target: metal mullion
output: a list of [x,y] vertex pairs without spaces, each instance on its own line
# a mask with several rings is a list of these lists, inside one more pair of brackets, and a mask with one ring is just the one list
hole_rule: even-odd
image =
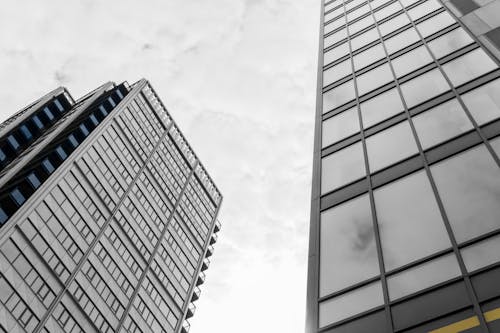
[[[349,47],[349,53],[351,61],[351,66],[356,99],[356,105],[358,113],[358,121],[360,128],[361,139],[365,164],[366,179],[368,186],[368,192],[372,217],[372,222],[376,243],[381,282],[384,300],[384,306],[387,325],[389,332],[393,332],[393,324],[391,310],[389,304],[389,298],[387,282],[384,272],[385,268],[384,262],[382,254],[382,249],[379,230],[373,191],[371,180],[366,141],[361,115],[361,111],[359,98],[359,94],[356,77],[351,42],[351,37],[349,31],[349,25],[346,24],[347,34],[347,40]],[[366,16],[373,15],[371,8],[370,1],[366,1],[370,8],[370,14]],[[347,17],[344,3],[345,19],[347,23]],[[382,41],[379,37],[379,41],[382,42]]]
[[[400,87],[399,82],[397,82],[397,87],[403,102],[410,126],[414,135],[419,152],[424,164],[424,168],[428,177],[431,186],[443,220],[446,229],[459,265],[466,287],[469,297],[473,304],[474,311],[479,319],[481,328],[485,332],[489,332],[484,316],[479,305],[478,299],[473,287],[462,257],[454,234],[449,220],[432,174],[426,157],[419,139],[405,100]],[[444,71],[442,67],[430,49],[427,42],[417,28],[415,23],[409,15],[406,8],[400,3],[406,16],[410,19],[411,24],[416,31],[433,60],[451,88],[451,89],[465,111],[468,117],[472,121],[474,127],[479,134],[484,143],[487,141],[483,134],[479,130],[477,124],[462,100],[451,81]],[[390,63],[391,70],[395,73],[392,64]],[[488,144],[490,152],[494,150]],[[497,165],[499,162],[498,157],[496,157]]]

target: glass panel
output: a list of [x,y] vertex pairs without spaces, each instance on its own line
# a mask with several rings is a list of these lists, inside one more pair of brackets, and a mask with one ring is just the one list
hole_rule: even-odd
[[56,149],[56,152],[61,159],[62,160],[66,159],[67,155],[63,148],[60,146],[59,145]]
[[380,122],[403,111],[404,107],[398,92],[396,88],[392,89],[374,97],[371,99],[360,104],[361,111],[362,115],[363,125],[365,129]]
[[75,148],[77,147],[79,143],[78,142],[73,134],[70,134],[68,137],[68,139],[72,146]]
[[410,21],[404,12],[388,21],[385,22],[379,25],[380,31],[382,35],[383,36],[384,36],[406,25],[410,23]]
[[367,13],[370,12],[370,7],[367,5],[365,5],[347,14],[347,20],[350,22]]
[[44,159],[42,162],[42,165],[47,173],[49,174],[53,172],[55,170],[52,164],[48,159]]
[[330,324],[366,311],[376,307],[384,303],[381,285],[380,281],[375,282],[342,295],[322,302],[319,305],[319,326],[323,327]]
[[375,238],[373,228],[373,223],[368,195],[364,195],[355,199],[325,211],[321,213],[320,272],[320,297],[322,297],[373,277],[380,274]]
[[323,121],[322,126],[322,146],[323,148],[328,146],[360,131],[358,115],[356,106],[339,114],[327,119]]
[[408,13],[411,19],[414,21],[442,7],[436,0],[429,0],[416,6],[408,10]]
[[360,96],[370,91],[380,87],[394,80],[392,73],[388,64],[385,63],[359,76],[357,76],[358,90]]
[[12,198],[18,206],[20,206],[24,203],[26,199],[25,198],[18,188],[15,188],[10,194]]
[[463,101],[478,124],[478,125],[482,125],[490,121],[500,117],[500,79],[497,79],[462,95]]
[[325,30],[325,34],[329,33],[340,27],[345,25],[345,17],[343,16],[327,24],[324,29]]
[[448,76],[452,83],[456,86],[460,85],[497,68],[497,65],[482,49],[478,48],[443,65],[443,69]]
[[431,56],[427,50],[424,46],[420,46],[392,60],[393,67],[397,76],[400,77],[407,74],[434,61]]
[[346,3],[346,11],[348,11],[356,7],[357,6],[367,2],[367,0],[353,0],[353,1]]
[[353,58],[355,70],[358,70],[381,59],[385,58],[385,52],[383,47],[380,43],[354,56]]
[[351,44],[353,52],[362,47],[369,44],[375,40],[379,40],[379,36],[377,30],[373,28],[351,39]]
[[342,29],[329,36],[324,38],[324,48],[326,48],[346,38],[347,38],[347,31],[346,29]]
[[5,159],[6,160],[7,157],[1,148],[0,149],[0,160],[2,163]]
[[389,294],[390,299],[394,300],[414,293],[454,278],[460,276],[461,272],[455,254],[452,253],[424,263],[387,278]]
[[338,86],[328,91],[323,94],[323,113],[327,112],[352,100],[355,98],[355,93],[353,80],[351,80]]
[[428,45],[434,55],[438,59],[463,47],[467,46],[473,42],[472,38],[461,28],[458,28],[429,42],[428,41]]
[[41,184],[41,183],[37,176],[32,172],[27,177],[27,178],[34,189],[37,189]]
[[7,138],[7,140],[10,144],[13,149],[16,150],[20,147],[19,143],[18,142],[14,136],[13,135],[9,135]]
[[352,68],[351,59],[348,59],[324,71],[323,76],[323,85],[324,87],[343,78],[348,75],[352,73]]
[[2,224],[6,222],[8,218],[7,214],[4,211],[0,206],[0,223]]
[[409,108],[447,91],[451,89],[439,70],[436,68],[400,85],[404,97]]
[[[333,1],[327,4],[325,4],[325,12],[326,12],[342,4],[342,1],[336,0],[338,1]],[[342,7],[343,9],[343,6]]]
[[466,267],[469,272],[471,272],[489,265],[496,263],[500,261],[500,234],[495,236],[487,239],[480,242],[464,248],[461,251],[464,262]]
[[52,113],[48,107],[45,107],[43,110],[43,111],[48,118],[49,120],[53,120],[54,118],[54,117]]
[[369,137],[366,140],[370,170],[372,173],[414,154],[418,152],[416,144],[408,122],[405,121]]
[[349,54],[349,47],[347,42],[346,42],[324,53],[324,65],[326,65],[344,56]]
[[26,125],[22,125],[20,128],[20,130],[24,137],[28,140],[30,140],[32,137],[32,135],[30,131],[27,127]]
[[422,146],[424,150],[439,143],[443,142],[469,130],[473,128],[473,126],[459,103],[456,99],[453,99],[416,116],[413,119],[414,124]]
[[420,0],[401,0],[401,2],[403,5],[403,6],[407,7],[419,1]]
[[86,136],[90,133],[89,132],[86,126],[84,125],[86,124],[80,124],[80,126],[79,127],[84,136]]
[[394,53],[420,40],[420,39],[416,31],[412,26],[410,28],[390,38],[385,41],[385,45],[389,54]]
[[39,129],[43,129],[44,126],[37,115],[34,115],[32,119],[35,124]]
[[374,0],[371,2],[371,6],[373,10],[375,10],[379,7],[391,1],[392,0]]
[[402,9],[402,7],[399,2],[395,2],[391,4],[374,13],[375,17],[377,21],[380,21],[387,17],[388,17],[393,14]]
[[[324,22],[327,22],[331,20],[332,19],[344,14],[344,10],[343,6],[340,7],[332,11],[325,14],[325,18]],[[339,20],[343,21],[343,24],[345,20],[344,17],[339,18]]]
[[457,22],[455,20],[451,15],[444,11],[416,25],[418,29],[424,38],[451,25]]
[[341,150],[322,158],[321,183],[321,193],[324,194],[365,176],[365,168],[362,145],[360,141]]
[[351,36],[356,33],[368,27],[374,23],[376,23],[375,22],[372,16],[370,15],[355,22],[349,25],[349,33]]
[[375,190],[374,195],[378,220],[382,249],[386,271],[391,270],[451,247],[450,241],[430,184],[424,171],[420,171]]
[[63,112],[64,110],[63,106],[61,104],[58,99],[55,99],[54,102],[56,106],[60,112]]
[[500,228],[500,174],[500,170],[483,144],[432,166],[431,170],[435,180],[437,188],[456,238],[459,243],[474,238],[483,234]]

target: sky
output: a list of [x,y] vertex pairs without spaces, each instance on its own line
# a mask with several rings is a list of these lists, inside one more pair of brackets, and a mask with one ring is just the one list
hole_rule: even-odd
[[215,249],[194,317],[190,319],[191,333],[304,332],[307,252],[314,121],[320,0],[196,0],[184,1],[162,0],[141,1],[53,0],[0,0],[3,4],[0,13],[0,73],[3,84],[0,90],[0,122],[55,87],[66,86],[75,99],[108,81],[132,83],[144,77],[151,83],[223,194],[224,200],[219,217],[222,227]]

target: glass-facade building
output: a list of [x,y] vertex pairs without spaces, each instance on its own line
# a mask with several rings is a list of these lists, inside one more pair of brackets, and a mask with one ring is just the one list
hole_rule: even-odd
[[107,83],[75,101],[65,88],[59,88],[42,97],[0,125],[0,332],[188,332],[190,319],[195,309],[193,303],[198,297],[220,225],[216,219],[223,197],[149,83],[143,79],[131,85]]
[[[500,12],[494,11],[487,15],[485,8],[496,8],[498,1],[458,0],[335,0],[322,2],[311,212],[306,332],[344,333],[421,332],[500,332],[500,67],[496,49],[499,39]],[[481,30],[473,17],[478,10],[489,26]]]

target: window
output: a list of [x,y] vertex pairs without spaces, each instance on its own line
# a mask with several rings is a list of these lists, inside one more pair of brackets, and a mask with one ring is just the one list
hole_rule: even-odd
[[349,33],[351,36],[360,31],[368,27],[374,23],[376,23],[375,22],[372,15],[370,15],[355,22],[350,24],[348,28],[349,28]]
[[12,148],[15,150],[19,149],[20,147],[20,146],[17,140],[13,135],[9,135],[7,138],[7,140]]
[[375,10],[379,7],[391,1],[392,0],[374,0],[371,2],[371,6],[373,10]]
[[338,31],[327,37],[325,37],[324,42],[324,48],[326,48],[335,44],[347,38],[347,31],[345,28]]
[[324,53],[324,65],[326,65],[332,62],[349,54],[349,47],[347,42],[346,42]]
[[361,69],[381,59],[385,58],[385,52],[382,44],[378,44],[354,56],[353,58],[355,70]]
[[50,121],[52,121],[54,119],[54,115],[53,114],[48,107],[45,107],[43,110],[43,111],[49,120]]
[[358,8],[351,12],[347,14],[347,20],[350,22],[370,12],[370,9],[368,5],[364,5],[364,6]]
[[332,67],[325,70],[323,74],[323,85],[324,87],[343,78],[348,75],[352,73],[352,68],[351,61],[352,60],[348,59]]
[[358,85],[358,91],[360,96],[368,92],[378,88],[394,80],[392,73],[388,64],[385,63],[371,70],[356,77]]
[[42,123],[37,115],[34,115],[32,118],[32,119],[34,123],[39,129],[43,129],[44,126],[43,123]]
[[442,7],[436,0],[429,0],[427,1],[422,3],[408,10],[408,14],[413,21],[415,21],[424,16]]
[[376,20],[380,22],[380,21],[389,16],[397,12],[403,8],[401,6],[398,0],[395,2],[379,10],[374,13]]
[[451,81],[456,87],[471,80],[477,77],[487,73],[497,68],[495,63],[482,49],[478,48],[451,61],[444,64],[443,69]]
[[61,160],[65,160],[67,158],[67,154],[66,153],[62,147],[63,146],[58,146],[56,149],[56,153],[57,153]]
[[327,34],[335,30],[340,27],[344,26],[345,24],[345,20],[344,16],[342,16],[331,22],[326,25],[325,24],[324,32],[325,30],[325,34]]
[[103,116],[106,117],[108,114],[107,110],[105,109],[103,105],[100,105],[99,108],[100,111]]
[[423,149],[425,149],[452,138],[473,128],[472,124],[465,113],[461,106],[456,99],[448,101],[414,117],[413,121]]
[[476,270],[498,262],[500,261],[500,234],[474,244],[466,247],[461,250],[462,256],[466,267],[469,272],[472,272]]
[[26,140],[30,140],[32,139],[32,135],[30,131],[27,127],[27,126],[23,124],[23,125],[20,126],[20,131],[26,139]]
[[1,206],[0,209],[0,224],[4,224],[7,221],[8,217],[4,210],[3,210]]
[[437,252],[452,247],[430,184],[424,171],[419,171],[375,190],[374,195],[380,234],[383,255],[386,271],[389,271]]
[[68,139],[71,145],[75,148],[79,145],[79,144],[74,135],[72,134],[71,133],[68,137]]
[[63,112],[64,110],[63,106],[61,104],[57,98],[54,101],[54,103],[60,112]]
[[403,6],[408,7],[413,4],[419,1],[420,0],[401,0],[401,4],[402,2]]
[[97,119],[94,114],[91,114],[89,118],[90,118],[91,122],[96,126],[98,125],[99,121]]
[[440,13],[418,24],[417,23],[417,28],[424,38],[433,34],[457,22],[452,16],[445,11]]
[[7,157],[1,148],[0,149],[0,162],[2,162],[6,160],[7,158]]
[[425,46],[420,46],[392,60],[393,68],[398,78],[412,72],[434,61],[431,56],[427,50]]
[[37,176],[32,172],[27,176],[27,178],[29,182],[33,187],[35,189],[37,189],[41,184],[41,183]]
[[25,198],[19,189],[20,188],[16,188],[10,192],[10,194],[15,203],[19,206],[20,206],[24,203],[26,199]]
[[380,280],[349,292],[340,296],[324,301],[319,304],[319,326],[323,327],[366,311],[381,305],[384,303]]
[[474,42],[472,39],[462,28],[457,28],[429,42],[428,41],[428,45],[434,55],[438,59],[466,46]]
[[405,158],[417,153],[418,149],[416,144],[408,122],[404,121],[381,132],[379,132],[367,138],[366,141],[370,171],[373,173],[385,167],[393,164]]
[[86,136],[90,133],[89,132],[86,126],[84,126],[86,125],[82,123],[79,127],[83,135]]
[[376,276],[380,274],[377,252],[369,199],[367,194],[327,210],[321,213],[320,252],[320,298]]
[[424,263],[387,278],[387,281],[390,299],[393,300],[412,294],[419,291],[449,280],[461,275],[461,272],[456,258],[454,253],[452,253]]
[[431,166],[431,171],[434,177],[438,191],[457,241],[460,243],[486,233],[500,228],[500,179],[500,170],[483,144],[439,163]]
[[411,45],[420,40],[420,39],[416,31],[412,26],[402,32],[386,40],[385,41],[385,45],[389,54],[392,54],[406,47],[407,46]]
[[323,121],[322,126],[322,148],[326,147],[356,133],[360,132],[357,107],[355,107],[334,116]]
[[45,170],[48,174],[51,174],[55,169],[51,162],[50,162],[47,158],[42,161],[42,165]]
[[[325,12],[325,17],[324,22],[327,22],[335,18],[340,21],[345,22],[345,20],[343,16],[344,12],[344,10],[343,6],[340,6],[340,7],[330,12],[326,13]],[[337,18],[337,17],[341,15],[342,15],[341,17]]]
[[348,11],[362,4],[368,2],[365,0],[352,0],[354,1],[347,2],[345,6],[346,7],[346,11]]
[[324,194],[365,176],[365,168],[362,145],[360,141],[341,150],[322,158],[321,175],[321,193]]
[[360,104],[361,111],[363,123],[364,128],[368,128],[380,122],[404,111],[404,108],[400,97],[398,92],[396,88],[393,88],[366,101]]
[[478,124],[478,125],[482,125],[500,117],[500,94],[498,93],[500,90],[500,79],[497,79],[462,95],[462,98],[464,103]]
[[116,104],[112,97],[113,96],[109,96],[108,98],[108,102],[110,103],[113,108],[117,105]]
[[353,80],[349,81],[329,90],[323,94],[323,113],[327,112],[348,102],[355,98],[355,92],[354,87]]
[[409,108],[424,102],[433,97],[434,97],[451,89],[439,70],[436,68],[406,82],[400,85],[404,97]]
[[384,36],[408,24],[410,24],[410,21],[404,12],[401,14],[379,25],[380,33],[381,31],[382,36]]
[[118,90],[117,88],[116,93],[121,101],[122,98],[123,99],[124,96],[123,95],[119,89]]
[[374,41],[379,40],[379,35],[375,27],[351,39],[351,44],[352,50],[353,52],[362,47],[369,44]]

